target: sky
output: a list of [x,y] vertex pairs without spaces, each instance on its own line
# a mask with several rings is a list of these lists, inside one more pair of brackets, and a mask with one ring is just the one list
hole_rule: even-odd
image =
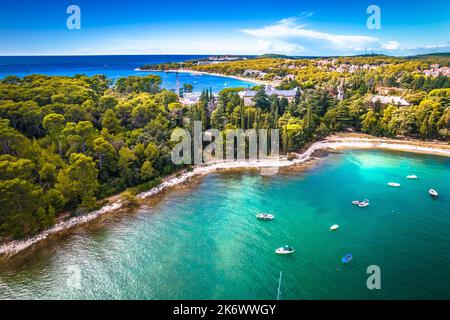
[[[369,0],[335,1],[323,0],[260,0],[256,1],[250,0],[192,0],[188,1],[172,0],[120,0],[0,0],[0,55],[75,55],[130,54],[231,54],[254,55],[271,53],[298,56],[354,55],[374,52],[392,55],[410,55],[434,52],[450,52],[450,0]],[[66,12],[69,5],[77,5],[80,9],[80,29],[68,29],[66,21],[72,16]],[[373,11],[367,12],[370,5],[376,5],[380,10],[379,19],[373,20]],[[367,23],[368,18],[372,24],[379,21],[379,28],[368,28]]]

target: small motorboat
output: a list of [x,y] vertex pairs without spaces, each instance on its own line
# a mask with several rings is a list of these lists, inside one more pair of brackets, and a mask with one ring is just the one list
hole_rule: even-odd
[[269,221],[274,219],[275,218],[274,215],[270,214],[257,214],[256,217],[258,220]]
[[393,182],[389,182],[388,185],[392,187],[399,187],[402,186],[398,183]]
[[287,245],[286,246],[276,249],[275,252],[277,254],[284,255],[291,254],[295,252],[294,248]]
[[346,254],[341,260],[342,263],[345,264],[349,264],[353,259],[353,258],[352,254]]
[[412,180],[414,180],[418,179],[418,176],[417,175],[409,175],[405,178]]
[[358,206],[361,208],[368,207],[370,204],[369,200],[365,199],[362,203],[361,201]]
[[338,224],[334,224],[336,225],[332,225],[330,228],[330,231],[335,231],[339,229],[339,225]]
[[357,200],[353,201],[352,200],[352,204],[355,205],[359,205],[361,202]]
[[439,195],[437,191],[433,189],[430,189],[429,191],[429,195],[433,197],[433,198],[437,198],[438,196]]

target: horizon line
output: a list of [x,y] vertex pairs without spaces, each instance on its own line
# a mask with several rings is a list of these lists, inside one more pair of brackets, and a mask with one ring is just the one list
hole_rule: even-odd
[[441,55],[450,54],[450,50],[449,52],[432,52],[420,54],[406,55],[391,55],[383,53],[371,53],[348,55],[289,55],[273,53],[257,54],[242,54],[220,53],[212,53],[208,54],[202,53],[194,54],[196,53],[147,53],[111,54],[16,54],[18,55],[11,54],[9,55],[0,53],[0,57],[80,57],[87,56],[85,57],[94,56],[172,56],[226,56],[249,57],[277,56],[288,58],[318,58],[341,57],[349,57],[372,56],[379,56],[396,57],[400,58],[420,56],[431,55]]

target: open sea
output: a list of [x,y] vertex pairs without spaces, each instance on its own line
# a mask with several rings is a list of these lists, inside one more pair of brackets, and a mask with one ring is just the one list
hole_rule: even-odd
[[[210,174],[189,187],[181,187],[160,196],[139,209],[110,215],[88,226],[78,228],[39,245],[32,250],[0,263],[0,298],[107,299],[276,299],[279,275],[282,270],[281,299],[450,299],[450,158],[395,152],[349,150],[339,154],[332,154],[304,172],[281,173],[273,177],[261,176],[256,172]],[[368,290],[367,285],[367,268],[374,265],[380,268],[381,290]],[[274,250],[286,244],[295,247],[295,253],[289,256],[276,255]],[[276,219],[267,223],[256,220],[255,215],[263,212],[273,213]],[[370,199],[370,207],[356,208],[351,201]],[[350,252],[353,256],[353,262],[343,265],[340,259]],[[435,201],[427,193],[432,187],[441,194]],[[399,182],[400,188],[388,187],[387,182]],[[419,180],[407,180],[406,175],[416,174]],[[341,227],[333,233],[328,229],[337,223]]]
[[[32,74],[58,75],[67,76],[73,76],[77,74],[85,74],[89,76],[98,74],[102,74],[114,80],[120,77],[132,76],[143,76],[149,74],[154,74],[159,75],[162,79],[162,87],[169,90],[176,89],[176,73],[158,72],[146,72],[136,71],[135,69],[146,64],[154,64],[170,62],[179,62],[206,57],[208,56],[176,55],[122,55],[112,56],[107,56],[0,56],[0,78],[12,75],[21,77]],[[212,88],[214,92],[219,92],[228,87],[250,87],[255,85],[252,83],[231,78],[208,75],[202,75],[186,73],[179,73],[178,77],[181,86],[184,84],[192,84],[195,92],[200,92],[204,89],[208,89]]]

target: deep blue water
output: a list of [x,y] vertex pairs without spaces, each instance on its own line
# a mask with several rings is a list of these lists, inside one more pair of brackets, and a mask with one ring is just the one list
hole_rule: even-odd
[[[85,74],[89,76],[99,74],[103,74],[112,79],[116,79],[120,77],[135,75],[141,76],[149,73],[137,71],[135,69],[145,64],[154,64],[170,62],[178,62],[207,57],[199,55],[118,55],[114,56],[4,56],[0,56],[0,79],[10,75],[15,75],[21,77],[32,74],[58,75],[71,76],[78,74]],[[252,85],[251,83],[229,78],[206,75],[194,75],[181,73],[179,77],[180,84],[192,84],[194,87],[194,91],[200,91],[206,88],[212,88],[215,93],[227,87],[247,87]],[[176,88],[176,74],[163,72],[150,72],[159,75],[162,79],[162,87],[170,90]]]

